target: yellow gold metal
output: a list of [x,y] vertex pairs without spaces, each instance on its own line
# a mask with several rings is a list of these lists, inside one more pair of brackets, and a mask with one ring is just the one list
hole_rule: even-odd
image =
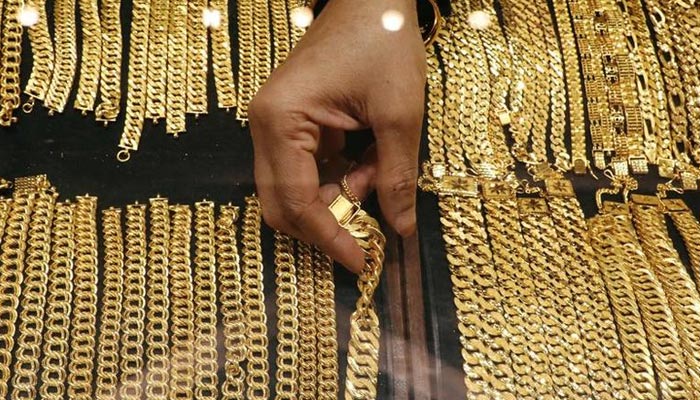
[[310,245],[299,241],[297,245],[297,276],[298,298],[299,326],[299,390],[298,399],[303,400],[316,400],[316,386],[318,369],[317,362],[317,330],[314,275],[312,255],[312,249]]
[[[187,62],[186,71],[186,85],[187,91],[186,112],[198,115],[207,113],[207,83],[208,61],[208,31],[203,21],[203,17],[204,11],[207,5],[207,0],[187,0],[187,14],[186,29],[187,51],[186,58]],[[178,23],[182,25],[184,21],[180,20]]]
[[314,297],[316,324],[316,343],[317,347],[316,351],[317,367],[318,374],[317,379],[317,399],[324,400],[333,400],[338,398],[338,382],[339,378],[338,371],[338,350],[334,293],[335,287],[334,281],[333,264],[329,257],[314,247],[312,258],[314,277]]
[[76,73],[77,53],[75,6],[75,0],[59,0],[54,3],[55,45],[55,66],[44,104],[52,113],[62,113],[67,103]]
[[[28,31],[32,53],[32,71],[24,91],[30,98],[26,104],[31,105],[36,100],[43,101],[49,86],[54,68],[54,52],[53,43],[49,31],[46,12],[46,0],[31,0],[24,3],[26,7],[33,7],[37,12],[39,17],[37,23],[30,27]],[[26,111],[31,111],[31,107],[27,106]]]
[[292,400],[297,399],[299,390],[298,382],[299,368],[299,322],[298,299],[293,241],[289,236],[275,232],[275,277],[277,300],[277,339],[278,339],[276,364],[277,368],[276,375],[277,381],[275,389],[277,399],[287,399]]
[[151,7],[148,38],[148,73],[145,118],[154,120],[155,123],[166,117],[168,60],[168,38],[169,16],[169,0],[151,0]]
[[100,73],[102,38],[98,7],[98,0],[79,0],[80,20],[82,31],[82,51],[80,59],[80,71],[76,96],[74,107],[84,112],[93,110],[94,104],[97,96]]
[[[114,121],[119,113],[120,107],[121,91],[120,87],[121,77],[122,43],[120,16],[120,0],[101,0],[100,7],[100,18],[102,41],[100,69],[100,82],[99,87],[100,99],[95,111],[96,120],[106,123]],[[132,27],[140,27],[141,22],[137,21]],[[136,16],[143,17],[142,13]],[[135,51],[134,55],[141,54]]]
[[0,54],[0,126],[9,126],[17,120],[13,115],[14,110],[20,106],[20,69],[22,48],[21,50],[22,34],[23,30],[17,17],[22,5],[22,1],[18,0],[4,0],[4,5],[0,5],[0,13],[2,22],[2,26],[0,30],[0,49],[2,49],[2,54]]
[[[167,75],[167,83],[166,132],[176,136],[185,131],[185,116],[187,105],[188,60],[187,55],[188,2],[184,0],[170,0],[168,31],[168,47],[167,56],[168,60]],[[201,18],[201,13],[196,17]]]
[[229,5],[229,0],[209,0],[209,7],[219,12],[221,21],[219,26],[212,29],[210,33],[211,41],[211,49],[212,67],[214,76],[218,107],[228,110],[237,106],[236,90],[236,86],[233,74],[231,50],[231,40],[229,32],[229,15],[228,11]]

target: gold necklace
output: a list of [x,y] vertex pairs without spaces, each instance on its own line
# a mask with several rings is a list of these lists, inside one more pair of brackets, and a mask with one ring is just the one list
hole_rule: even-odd
[[20,71],[21,55],[22,27],[17,18],[21,5],[20,0],[6,0],[4,5],[0,8],[0,12],[3,12],[2,23],[0,48],[2,49],[2,55],[0,55],[0,126],[9,126],[17,120],[13,115],[14,110],[19,106],[20,100]]
[[98,0],[79,0],[80,20],[82,28],[82,49],[79,79],[75,103],[74,107],[79,110],[82,110],[84,115],[88,111],[92,111],[97,96],[100,73],[101,52],[102,42],[98,6]]
[[312,400],[316,398],[317,366],[317,323],[315,313],[316,308],[315,301],[315,285],[311,246],[302,242],[297,242],[297,284],[298,288],[299,334],[299,400]]
[[67,103],[75,76],[77,59],[76,37],[75,0],[60,0],[55,2],[54,7],[54,22],[56,26],[55,39],[55,67],[46,97],[44,103],[49,110],[49,114],[58,113],[62,113]]
[[187,0],[174,0],[170,2],[168,33],[168,48],[167,87],[166,132],[176,137],[185,130],[185,116],[187,104],[187,63],[187,14]]
[[49,86],[54,67],[54,52],[52,40],[49,33],[46,12],[46,0],[34,0],[25,2],[25,7],[34,7],[38,13],[38,19],[37,23],[28,29],[30,44],[32,51],[32,70],[24,91],[29,97],[28,101],[23,107],[23,111],[31,113],[35,100],[43,101]]
[[169,266],[168,262],[170,234],[171,229],[168,200],[160,197],[150,199],[149,216],[150,235],[148,245],[147,296],[148,300],[147,307],[145,341],[147,347],[146,360],[145,393],[148,398],[154,400],[167,400],[169,395],[170,367],[170,352],[169,319],[170,313]]
[[[100,101],[95,110],[96,120],[105,124],[115,120],[119,113],[120,107],[121,91],[120,87],[121,77],[122,43],[120,16],[120,0],[101,0],[100,9],[100,18],[102,41],[99,84]],[[142,29],[141,22],[137,21],[131,27]],[[133,55],[141,55],[141,52],[134,52]],[[134,3],[134,8],[138,4]],[[142,17],[144,15],[136,15]]]
[[680,234],[686,247],[690,260],[690,264],[694,274],[696,285],[700,287],[700,224],[686,204],[681,199],[664,199],[663,204],[665,209],[670,216],[676,228]]
[[333,262],[323,253],[314,247],[312,258],[315,284],[314,293],[314,298],[317,335],[316,341],[317,347],[317,398],[323,400],[332,400],[338,398],[338,350],[334,293],[335,287],[333,276]]
[[148,42],[148,56],[147,60],[148,66],[146,105],[145,118],[151,119],[156,123],[161,119],[166,118],[167,91],[168,41],[169,5],[167,0],[152,0],[149,25]]
[[236,93],[236,85],[233,74],[231,55],[231,41],[229,31],[229,15],[228,11],[229,5],[229,0],[210,0],[209,3],[210,8],[219,12],[220,18],[220,25],[211,30],[211,49],[212,67],[215,80],[215,85],[218,107],[227,110],[234,108],[237,104]]
[[277,300],[277,337],[278,341],[276,362],[277,370],[276,375],[277,381],[275,390],[277,399],[297,399],[299,388],[297,384],[298,375],[299,329],[298,294],[296,282],[296,271],[293,244],[293,240],[288,236],[276,231],[275,236],[275,277]]
[[115,399],[118,393],[119,357],[119,348],[120,332],[122,324],[122,310],[124,275],[124,246],[122,234],[121,219],[122,214],[120,209],[110,208],[102,212],[102,220],[104,244],[104,288],[101,307],[102,312],[100,320],[99,339],[97,358],[97,370],[95,398],[99,400]]
[[268,0],[270,4],[271,16],[271,21],[273,37],[273,60],[272,68],[274,69],[281,65],[287,57],[290,49],[290,44],[289,15],[287,7],[287,0]]
[[251,96],[255,95],[259,89],[267,79],[271,71],[270,19],[269,4],[270,0],[259,0],[254,2],[252,14],[254,40],[253,44],[254,64],[254,69],[252,81],[252,89]]
[[197,116],[207,113],[207,93],[208,39],[208,30],[202,21],[202,17],[207,4],[207,0],[187,0],[187,9],[186,36],[187,45],[186,62],[186,85],[187,91],[186,112]]
[[254,46],[255,38],[253,23],[253,0],[241,0],[236,2],[237,6],[238,37],[239,45],[238,84],[236,119],[246,124],[247,120],[248,106],[254,94],[255,52]]
[[218,395],[217,358],[217,341],[216,337],[217,311],[216,275],[214,203],[207,201],[195,203],[195,221],[194,225],[195,241],[194,276],[195,348],[195,396],[199,399],[216,399]]

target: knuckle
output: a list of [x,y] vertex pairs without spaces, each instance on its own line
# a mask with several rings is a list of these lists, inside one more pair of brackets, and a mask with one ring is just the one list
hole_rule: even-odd
[[394,194],[401,196],[411,194],[415,189],[417,178],[417,171],[416,167],[406,162],[405,162],[393,167],[389,170],[387,182],[385,184],[385,189]]

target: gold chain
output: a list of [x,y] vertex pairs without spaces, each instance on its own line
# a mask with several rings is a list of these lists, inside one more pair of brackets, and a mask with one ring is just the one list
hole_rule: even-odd
[[77,53],[75,6],[75,0],[57,0],[54,4],[55,46],[55,67],[46,97],[44,103],[47,108],[49,108],[49,113],[62,113],[67,103],[76,73]]
[[124,246],[122,234],[121,219],[122,214],[120,209],[110,208],[102,212],[102,220],[104,244],[104,289],[102,297],[98,352],[97,357],[97,372],[95,398],[99,400],[107,400],[116,398],[118,393],[119,353],[120,332],[122,324],[122,310],[124,275]]
[[15,352],[15,360],[12,395],[12,399],[34,399],[37,395],[37,386],[41,352],[43,324],[50,256],[50,250],[51,228],[54,206],[57,195],[49,191],[43,191],[37,194],[29,226],[22,295],[20,303],[21,312],[19,318],[19,335]]
[[41,384],[39,391],[41,398],[49,400],[64,400],[66,390],[65,386],[69,356],[70,320],[73,291],[73,263],[75,247],[74,226],[74,208],[69,202],[55,204],[55,216],[52,229],[52,243],[47,302],[43,350]]
[[278,339],[276,364],[277,368],[276,375],[277,380],[276,387],[276,398],[293,400],[297,399],[299,388],[297,382],[298,376],[299,328],[298,295],[296,281],[296,272],[294,255],[293,242],[289,236],[275,232],[275,273],[277,315],[277,339]]
[[243,218],[242,241],[243,252],[242,259],[242,292],[243,306],[246,319],[246,329],[247,369],[246,374],[247,386],[247,398],[252,399],[269,399],[269,378],[268,345],[266,319],[264,298],[262,253],[260,241],[261,208],[258,198],[254,196],[245,198],[246,206]]
[[28,81],[25,87],[24,92],[30,97],[27,103],[23,108],[25,112],[31,112],[35,100],[43,101],[49,86],[54,67],[54,52],[52,40],[49,31],[46,12],[46,0],[31,0],[25,2],[25,7],[32,7],[37,10],[39,16],[37,23],[29,28],[28,31],[32,53],[32,70]]
[[97,198],[89,196],[79,196],[75,205],[74,224],[75,246],[73,311],[71,326],[71,351],[69,360],[68,383],[68,396],[73,399],[91,399],[93,395],[93,371],[96,346],[97,283],[97,237],[96,216]]
[[333,264],[329,257],[314,247],[312,258],[315,284],[314,293],[314,298],[317,335],[316,341],[317,345],[317,398],[321,400],[332,400],[338,397],[338,350],[334,293],[335,287],[333,277]]
[[168,329],[169,312],[170,302],[168,285],[169,281],[168,258],[169,254],[168,247],[170,239],[170,220],[168,199],[158,197],[150,199],[149,214],[149,220],[150,232],[148,248],[147,293],[148,301],[147,305],[145,342],[147,347],[146,358],[145,394],[148,399],[157,400],[167,400],[169,393],[170,348],[169,344],[170,340]]
[[190,259],[192,213],[188,206],[180,205],[170,206],[171,218],[170,246],[168,250],[170,273],[171,326],[171,343],[170,399],[192,398],[194,394],[193,390],[194,384],[194,312],[192,278]]
[[314,276],[311,245],[301,242],[297,242],[297,275],[298,297],[299,325],[299,400],[312,400],[316,398],[317,366],[317,352],[316,348],[317,324],[315,313],[316,308],[315,301]]
[[688,207],[682,200],[676,199],[670,200],[664,200],[664,205],[670,216],[676,228],[680,234],[686,247],[694,277],[695,277],[696,286],[700,287],[700,224]]
[[270,4],[272,24],[273,42],[273,62],[272,67],[275,68],[282,64],[287,57],[290,49],[290,41],[289,16],[287,8],[287,0],[268,0]]
[[[700,310],[700,295],[681,261],[672,241],[667,232],[664,217],[658,204],[654,205],[659,199],[654,196],[649,196],[653,200],[651,204],[641,197],[632,197],[635,202],[631,206],[633,221],[643,249],[649,261],[651,268],[659,279],[667,295],[673,316],[677,326],[681,344],[688,368],[693,397],[700,398]],[[641,199],[642,204],[636,203],[637,199]]]
[[212,67],[215,80],[215,85],[217,96],[218,107],[228,110],[237,106],[236,95],[236,86],[233,74],[231,55],[231,40],[229,32],[229,15],[228,10],[229,4],[229,0],[210,0],[209,3],[210,8],[219,12],[220,18],[220,25],[212,29],[210,34],[211,36]]
[[253,21],[253,25],[254,43],[253,41],[254,68],[251,97],[255,95],[259,89],[267,79],[270,73],[271,65],[270,21],[269,2],[270,0],[254,0],[252,15]]
[[[133,0],[132,20],[129,43],[127,95],[125,123],[119,144],[120,150],[116,158],[121,161],[128,161],[130,152],[138,149],[145,114],[148,67],[147,63],[148,49],[148,23],[150,12],[150,0]],[[118,102],[113,103],[109,102],[109,106],[118,108]]]
[[245,371],[242,365],[246,357],[246,349],[245,324],[242,305],[241,288],[240,258],[238,252],[236,236],[237,231],[236,226],[239,216],[239,208],[231,205],[225,205],[220,208],[216,237],[221,310],[223,316],[224,336],[224,344],[226,351],[226,359],[225,368],[226,376],[221,389],[223,400],[244,399],[244,387]]
[[98,7],[98,0],[79,0],[80,18],[82,30],[82,49],[79,80],[74,107],[84,113],[87,111],[92,111],[97,96],[100,73],[101,51],[102,44],[101,29]]
[[194,227],[195,235],[194,284],[195,339],[195,396],[199,399],[216,399],[218,395],[217,358],[217,309],[216,276],[215,272],[216,262],[214,204],[208,201],[195,203],[195,223]]
[[208,45],[208,28],[204,25],[202,16],[207,5],[207,0],[187,0],[187,20],[186,24],[187,54],[186,81],[187,93],[186,112],[198,115],[207,113],[207,87]]
[[[120,18],[120,0],[101,0],[100,11],[100,18],[102,41],[99,85],[100,101],[95,110],[96,120],[106,123],[115,120],[119,113],[121,94],[120,84],[121,80],[122,38]],[[132,26],[139,27],[142,22],[136,21]],[[141,53],[135,52],[135,56]]]
[[255,51],[254,46],[255,37],[253,23],[253,0],[240,0],[236,2],[237,6],[238,39],[239,45],[238,84],[236,119],[244,123],[247,121],[248,106],[254,94]]
[[185,116],[187,104],[187,63],[187,4],[187,0],[171,0],[169,12],[168,40],[167,97],[167,109],[166,132],[176,136],[185,131]]
[[[619,251],[627,246],[619,241],[623,238],[617,234],[625,222],[624,212],[615,211],[616,206],[611,203],[606,203],[604,209],[596,216],[589,220],[589,240],[597,258],[609,296],[618,330],[632,399],[657,399],[659,395],[657,389],[652,361],[649,350],[652,340],[647,341],[647,335],[645,331],[635,293],[635,289],[629,273],[638,266],[628,258],[628,253],[635,254],[634,250]],[[649,297],[654,294],[645,283],[644,293]],[[656,342],[659,346],[664,343]]]
[[169,4],[168,0],[151,0],[151,8],[149,25],[148,50],[148,70],[146,104],[145,118],[154,120],[156,123],[161,119],[166,118],[167,81],[168,53],[168,36]]
[[289,22],[288,22],[290,29],[290,47],[293,48],[300,41],[306,30],[306,28],[299,26],[292,19],[292,11],[300,7],[307,6],[308,0],[287,0],[287,8],[289,12]]
[[16,119],[13,115],[14,110],[20,105],[20,71],[21,57],[22,27],[17,18],[21,5],[21,0],[5,0],[3,7],[0,7],[0,12],[5,13],[2,17],[2,21],[0,49],[3,51],[0,57],[0,126],[10,126]]

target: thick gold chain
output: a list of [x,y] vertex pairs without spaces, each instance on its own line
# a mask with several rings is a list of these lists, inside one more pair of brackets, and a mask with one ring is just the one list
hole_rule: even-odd
[[208,28],[204,25],[202,16],[207,5],[207,0],[187,0],[187,21],[186,25],[187,51],[187,58],[186,81],[187,93],[186,112],[198,115],[207,113],[207,98],[208,42]]
[[147,346],[146,359],[145,393],[148,398],[154,400],[167,400],[169,393],[170,365],[170,338],[168,329],[170,312],[168,255],[170,236],[170,220],[168,199],[157,197],[149,200],[149,221],[150,231],[148,247],[147,294],[148,301],[147,305],[145,341]]
[[671,200],[664,200],[664,205],[670,216],[676,228],[680,234],[686,247],[695,280],[696,286],[700,287],[700,224],[688,207],[682,200],[676,199]]
[[90,196],[78,196],[75,207],[74,220],[75,250],[73,311],[71,325],[71,350],[68,368],[68,396],[73,399],[91,399],[93,395],[93,374],[96,344],[97,286],[97,227],[96,218],[97,198]]
[[272,0],[254,0],[252,15],[254,40],[253,44],[254,66],[251,97],[255,95],[259,89],[267,79],[271,71],[271,56],[270,23],[270,17],[269,2]]
[[188,65],[187,58],[187,0],[172,0],[170,2],[168,32],[168,50],[167,87],[166,132],[176,136],[185,131],[185,116],[187,104],[187,69]]
[[2,17],[2,25],[0,39],[0,48],[3,52],[0,56],[0,126],[10,126],[16,119],[13,115],[14,110],[20,105],[20,71],[21,57],[22,27],[17,18],[22,2],[19,0],[5,0],[4,5],[0,8],[0,12],[5,13]]
[[306,30],[306,28],[301,27],[292,20],[292,11],[300,7],[308,6],[309,0],[287,0],[287,8],[289,11],[289,16],[290,38],[290,47],[292,48],[300,41]]
[[195,221],[194,225],[195,237],[194,282],[195,340],[195,396],[199,399],[216,399],[218,395],[217,358],[217,309],[216,276],[215,272],[216,264],[214,204],[208,201],[195,203]]
[[268,0],[270,4],[272,32],[273,36],[273,61],[272,68],[277,68],[286,59],[290,49],[290,42],[289,15],[287,7],[287,0]]
[[293,240],[288,236],[276,231],[275,236],[275,273],[277,316],[277,336],[278,342],[276,364],[277,368],[276,375],[277,380],[275,389],[277,399],[284,399],[293,400],[297,399],[299,388],[297,382],[298,377],[299,327],[298,296],[296,281],[296,271],[294,255]]
[[[613,313],[619,332],[625,366],[630,387],[630,393],[634,399],[657,399],[659,395],[657,389],[652,361],[649,349],[652,338],[648,342],[635,292],[635,288],[629,274],[636,266],[626,253],[635,254],[634,250],[619,251],[629,245],[619,242],[623,238],[617,234],[623,224],[630,222],[625,220],[625,211],[616,211],[620,205],[606,203],[606,207],[596,216],[589,220],[589,240],[597,258],[613,309]],[[644,289],[648,296],[654,293],[649,290]],[[655,342],[659,345],[664,345],[663,342]]]
[[242,258],[242,291],[243,307],[246,320],[246,335],[247,363],[246,367],[247,395],[248,399],[269,399],[269,378],[268,343],[264,297],[262,251],[260,241],[261,210],[258,198],[254,196],[250,196],[245,199],[246,206],[243,217],[242,240],[243,253]]
[[15,353],[15,363],[11,398],[16,399],[34,399],[37,395],[37,386],[41,352],[43,323],[50,257],[51,230],[54,206],[57,194],[47,191],[42,191],[37,194],[32,216],[29,225],[22,294],[20,305],[18,336]]
[[236,86],[233,74],[231,55],[231,40],[229,32],[229,15],[228,11],[229,5],[229,0],[210,0],[209,3],[210,8],[219,12],[220,18],[220,25],[211,30],[211,47],[212,67],[214,76],[218,107],[227,110],[234,108],[237,104],[236,91]]
[[99,335],[99,342],[97,354],[97,372],[95,398],[99,400],[115,399],[118,393],[119,379],[119,350],[120,332],[122,324],[122,310],[124,275],[124,246],[122,233],[121,218],[122,214],[120,209],[110,208],[102,211],[102,220],[104,247],[104,290],[102,296]]
[[98,4],[98,0],[79,0],[80,19],[82,32],[82,48],[79,79],[74,107],[84,113],[87,111],[92,111],[97,96],[100,73],[101,51],[102,43],[101,26],[99,18]]
[[43,101],[49,86],[54,67],[54,54],[53,43],[49,31],[46,12],[46,0],[30,0],[25,3],[25,7],[33,7],[37,12],[39,17],[37,23],[29,28],[28,31],[32,53],[32,71],[23,92],[30,97],[24,109],[26,111],[31,111],[35,100]]
[[[122,42],[120,16],[120,0],[101,0],[100,9],[100,18],[102,42],[100,69],[100,82],[99,86],[100,100],[95,110],[96,120],[106,123],[115,120],[119,113],[121,94],[120,84],[121,80]],[[132,26],[138,26],[142,22],[136,21]],[[132,54],[141,54],[137,52]]]
[[312,400],[316,398],[317,366],[317,323],[315,315],[315,300],[314,275],[311,246],[302,242],[297,242],[297,279],[298,293],[299,331],[299,400]]
[[[680,341],[688,368],[693,397],[700,398],[700,296],[694,284],[680,259],[666,228],[664,216],[657,203],[659,199],[654,196],[649,196],[652,201],[648,203],[647,198],[637,197],[631,207],[634,224],[642,246],[647,257],[652,270],[659,279],[668,298],[671,309],[678,331]],[[641,199],[641,204],[635,202]]]
[[194,313],[192,275],[190,262],[192,213],[188,206],[182,205],[170,206],[171,216],[171,225],[170,240],[168,252],[170,272],[171,332],[170,399],[192,398],[194,394],[194,328]]
[[46,97],[44,103],[47,108],[49,108],[49,113],[62,113],[67,103],[75,77],[77,58],[76,26],[75,9],[75,0],[57,0],[54,4],[55,46],[55,67]]
[[237,231],[236,226],[239,216],[239,208],[231,205],[221,206],[217,227],[216,241],[217,249],[219,288],[222,318],[224,329],[224,346],[226,351],[225,378],[222,384],[221,392],[223,400],[244,399],[245,370],[242,365],[246,358],[246,347],[245,326],[241,293],[241,283],[240,260],[238,252],[236,236]]
[[148,73],[145,118],[154,120],[155,123],[166,117],[167,92],[168,44],[169,4],[169,0],[151,0],[150,6],[151,10],[150,15],[148,40],[149,44],[148,49]]
[[65,399],[67,370],[69,350],[71,304],[73,295],[73,263],[75,247],[74,226],[74,208],[69,202],[57,203],[54,211],[55,215],[52,230],[51,259],[49,271],[46,313],[42,365],[41,385],[39,391],[41,398],[49,400],[60,400]]
[[238,87],[237,102],[236,119],[244,123],[248,120],[248,106],[254,94],[255,53],[254,46],[255,36],[253,22],[253,0],[240,0],[236,2],[237,6],[237,15],[239,51],[238,76]]
[[314,247],[312,258],[315,284],[314,293],[314,298],[317,335],[316,339],[317,349],[317,398],[321,400],[333,400],[338,398],[338,351],[335,304],[334,294],[335,286],[333,276],[333,264],[329,257]]

